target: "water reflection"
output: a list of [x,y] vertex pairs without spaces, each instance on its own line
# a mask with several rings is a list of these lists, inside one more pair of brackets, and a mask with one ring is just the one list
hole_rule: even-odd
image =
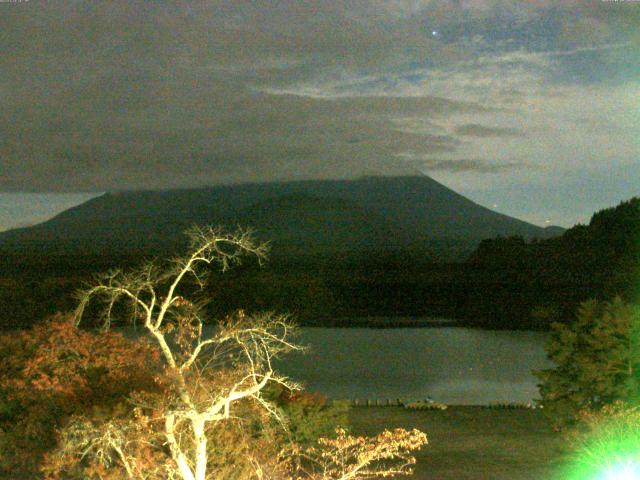
[[528,402],[537,397],[536,380],[530,370],[543,368],[549,365],[543,348],[545,335],[537,332],[491,331],[447,327],[443,328],[372,329],[350,328],[341,329],[321,328],[302,328],[300,341],[310,347],[308,353],[292,355],[277,363],[279,370],[297,380],[302,381],[309,390],[322,392],[330,398],[420,399],[430,397],[438,401],[454,404],[484,404],[492,402]]

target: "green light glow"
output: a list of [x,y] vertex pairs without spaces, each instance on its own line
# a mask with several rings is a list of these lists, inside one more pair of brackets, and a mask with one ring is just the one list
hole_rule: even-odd
[[618,456],[611,458],[592,459],[588,464],[584,458],[579,458],[570,465],[568,470],[565,470],[562,475],[555,477],[560,480],[640,480],[640,454],[636,454],[634,458],[629,458],[623,459]]
[[571,440],[573,453],[558,480],[640,480],[640,407],[621,403],[616,403],[597,414],[583,425],[583,431]]
[[619,463],[610,468],[605,470],[603,480],[640,480],[640,465],[635,460],[630,460],[630,461]]

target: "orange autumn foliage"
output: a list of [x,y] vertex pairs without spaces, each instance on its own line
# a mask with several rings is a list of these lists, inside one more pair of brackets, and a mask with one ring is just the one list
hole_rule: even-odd
[[426,434],[416,429],[409,431],[399,428],[392,430],[386,430],[373,437],[354,436],[350,435],[342,428],[336,428],[336,438],[322,438],[318,440],[318,445],[307,450],[306,457],[311,460],[314,465],[314,471],[304,477],[310,480],[324,480],[328,479],[343,480],[370,479],[385,478],[413,474],[413,465],[417,462],[412,452],[418,450],[428,443]]
[[57,446],[56,432],[72,415],[100,410],[112,412],[133,391],[157,391],[159,387],[154,380],[154,369],[158,370],[159,354],[144,342],[130,340],[115,331],[97,333],[76,328],[70,316],[59,314],[25,331],[6,333],[0,337],[0,351],[3,361],[0,365],[0,471],[25,474],[32,474],[39,470],[46,452]]
[[[5,360],[0,368],[0,393],[3,404],[0,416],[0,459],[3,472],[14,478],[44,478],[54,480],[77,478],[115,480],[124,478],[165,479],[175,468],[167,451],[162,426],[163,411],[171,402],[171,376],[163,367],[157,352],[141,339],[131,340],[111,331],[95,333],[77,328],[67,316],[59,315],[27,331],[0,336],[0,353]],[[253,478],[310,479],[359,479],[410,474],[415,459],[410,453],[426,443],[426,435],[417,431],[386,431],[373,438],[354,437],[339,428],[336,437],[320,439],[316,446],[306,450],[287,442],[266,412],[250,402],[244,402],[237,406],[238,420],[220,424],[209,430],[209,471],[214,477],[233,479]],[[209,391],[233,380],[233,373],[223,369],[210,378],[199,378]],[[318,400],[310,394],[292,394],[289,401],[307,403]],[[119,461],[118,450],[126,457],[126,462]],[[257,430],[247,429],[248,418]],[[132,403],[146,406],[132,408]]]

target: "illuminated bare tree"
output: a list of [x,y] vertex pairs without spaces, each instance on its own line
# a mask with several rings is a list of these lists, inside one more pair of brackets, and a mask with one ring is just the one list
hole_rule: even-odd
[[[79,323],[87,306],[93,299],[103,303],[103,326],[108,329],[119,303],[124,301],[132,310],[132,320],[139,322],[160,350],[166,367],[163,379],[172,395],[159,405],[139,398],[142,406],[151,408],[162,421],[162,433],[171,456],[165,472],[184,480],[203,480],[207,479],[207,430],[219,422],[231,418],[234,404],[241,400],[254,400],[276,418],[279,413],[263,398],[262,391],[271,382],[277,382],[290,389],[297,389],[296,385],[274,372],[272,360],[284,352],[301,349],[290,340],[293,327],[285,317],[268,314],[250,317],[240,313],[222,323],[209,335],[204,335],[203,306],[184,299],[179,292],[189,278],[202,287],[209,266],[217,265],[225,270],[246,255],[253,255],[261,261],[265,258],[266,245],[257,243],[247,231],[240,231],[234,234],[226,234],[219,230],[207,227],[193,229],[188,232],[191,242],[189,255],[174,259],[166,270],[152,263],[136,271],[125,273],[118,270],[99,277],[95,285],[81,292],[76,318]],[[136,478],[134,466],[119,446],[116,452],[130,478]],[[98,440],[91,443],[95,451],[105,451]],[[107,438],[113,451],[114,435],[98,437]],[[96,429],[86,428],[87,434]]]
[[[203,285],[207,272],[215,265],[224,271],[247,255],[264,260],[267,246],[257,243],[246,230],[231,234],[207,227],[193,229],[187,233],[191,241],[188,255],[174,259],[165,267],[152,263],[128,273],[118,270],[100,276],[94,284],[80,293],[75,318],[80,323],[90,303],[102,304],[101,317],[103,328],[109,328],[123,304],[128,307],[125,318],[141,326],[146,338],[157,347],[163,362],[153,368],[159,391],[140,391],[130,395],[130,415],[100,420],[79,416],[72,418],[60,432],[59,447],[44,471],[48,478],[69,478],[83,461],[90,478],[153,480],[167,479],[202,480],[218,478],[209,457],[219,423],[234,419],[248,404],[263,417],[286,424],[279,412],[264,396],[266,386],[275,382],[289,390],[297,390],[298,386],[273,370],[273,359],[284,353],[302,349],[290,339],[295,328],[286,317],[270,314],[247,316],[241,311],[205,332],[204,305],[186,299],[187,289]],[[426,443],[426,436],[420,431],[386,431],[374,438],[352,437],[339,428],[335,439],[321,439],[316,447],[304,452],[293,443],[276,448],[269,453],[251,450],[244,452],[253,479],[327,479],[350,480],[409,474],[415,459],[409,454]]]

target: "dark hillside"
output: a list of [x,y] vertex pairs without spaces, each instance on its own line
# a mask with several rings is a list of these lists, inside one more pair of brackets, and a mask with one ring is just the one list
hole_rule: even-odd
[[[540,321],[544,323],[558,319],[568,319],[578,303],[590,298],[609,299],[619,294],[629,301],[640,300],[639,278],[640,268],[640,198],[634,198],[617,206],[596,212],[588,225],[578,225],[566,231],[562,236],[546,240],[526,241],[522,237],[499,238],[483,241],[471,258],[470,270],[478,273],[485,283],[498,278],[504,287],[503,293],[513,296],[513,305],[526,311],[537,312]],[[499,304],[495,301],[483,303],[478,297],[478,308]],[[496,289],[493,295],[498,295],[500,289]],[[485,312],[482,316],[488,316],[491,312]]]
[[382,245],[401,248],[411,245],[427,249],[431,244],[466,243],[468,252],[482,239],[503,235],[519,235],[525,238],[545,237],[549,234],[545,229],[492,211],[473,202],[425,176],[409,177],[368,177],[351,181],[312,181],[226,186],[189,190],[109,193],[66,211],[48,221],[36,226],[0,233],[0,251],[44,250],[57,252],[90,254],[111,251],[161,251],[174,249],[182,240],[182,230],[193,224],[216,224],[253,226],[261,236],[284,244],[303,245],[310,251],[340,250]]
[[[193,223],[253,227],[261,239],[271,241],[272,251],[264,269],[250,263],[223,275],[213,275],[208,290],[215,297],[213,316],[223,315],[237,308],[289,312],[306,324],[327,324],[350,317],[410,316],[440,316],[510,328],[528,327],[533,300],[521,301],[526,286],[531,282],[530,267],[522,264],[530,255],[527,239],[556,233],[486,209],[427,177],[369,177],[351,181],[314,181],[228,186],[191,190],[109,193],[66,211],[41,225],[0,233],[0,281],[0,304],[7,313],[3,327],[27,325],[47,314],[73,307],[72,292],[94,273],[114,267],[133,267],[146,258],[162,257],[179,249],[185,240],[182,232]],[[484,241],[471,264],[463,263],[485,237],[519,235],[520,253],[505,260],[484,253],[493,243]],[[540,293],[526,293],[536,300]],[[511,263],[511,269],[505,273],[502,268]]]

